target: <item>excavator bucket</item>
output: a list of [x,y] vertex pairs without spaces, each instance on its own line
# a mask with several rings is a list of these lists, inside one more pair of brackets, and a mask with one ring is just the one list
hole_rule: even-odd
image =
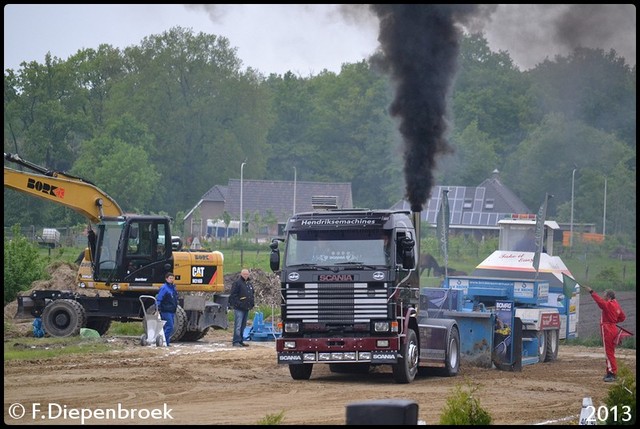
[[13,319],[32,319],[35,317],[32,313],[34,306],[34,300],[29,296],[18,296],[17,301],[18,305],[16,314]]

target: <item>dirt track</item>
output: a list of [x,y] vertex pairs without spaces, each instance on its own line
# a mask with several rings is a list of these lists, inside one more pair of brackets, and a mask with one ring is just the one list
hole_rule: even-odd
[[[255,424],[266,417],[283,412],[283,424],[344,424],[346,420],[346,405],[355,402],[385,399],[401,399],[415,401],[419,406],[419,419],[429,424],[437,424],[447,398],[457,385],[468,383],[479,388],[475,395],[492,416],[494,424],[530,424],[553,421],[559,424],[576,424],[583,397],[591,397],[596,406],[603,404],[610,384],[603,382],[604,354],[602,349],[577,346],[560,346],[558,361],[525,366],[521,372],[506,372],[490,369],[462,366],[459,376],[451,378],[421,377],[408,385],[395,384],[389,367],[381,367],[369,375],[332,374],[326,365],[315,366],[310,381],[292,381],[287,367],[276,365],[274,342],[253,342],[249,348],[230,348],[231,331],[211,331],[203,340],[193,343],[177,343],[170,348],[141,347],[137,338],[103,337],[103,341],[124,345],[125,349],[82,357],[70,356],[53,359],[4,363],[4,421],[8,424],[78,424],[82,421],[72,414],[81,409],[92,410],[93,418],[85,419],[86,424]],[[599,311],[585,294],[581,298],[579,331],[583,337],[595,327],[596,334]],[[625,324],[635,332],[636,293],[619,293],[618,297],[628,316]],[[619,365],[625,365],[636,371],[636,350],[618,349]],[[95,414],[96,410],[119,409],[143,411],[132,418],[122,413],[105,419]],[[165,407],[170,410],[167,418],[153,419],[143,413]],[[24,406],[27,414],[17,419],[10,414],[19,411]],[[45,415],[50,408],[53,414]]]
[[[395,384],[388,368],[364,376],[331,374],[326,365],[316,366],[309,381],[295,381],[290,378],[287,367],[275,364],[274,342],[253,342],[249,348],[230,348],[229,332],[216,331],[197,343],[178,343],[170,348],[141,347],[134,338],[109,338],[110,341],[128,344],[124,350],[81,357],[72,356],[48,360],[4,363],[4,420],[9,424],[80,424],[80,419],[71,417],[74,409],[141,409],[145,410],[169,408],[169,418],[154,420],[145,415],[132,418],[87,419],[84,423],[101,424],[255,424],[267,416],[284,412],[283,424],[345,424],[346,404],[379,399],[401,399],[415,401],[419,406],[419,419],[429,424],[437,424],[446,401],[456,385],[468,382],[480,388],[476,394],[482,406],[490,412],[494,424],[531,424],[549,421],[572,422],[561,420],[573,416],[574,425],[584,397],[591,397],[596,405],[602,404],[610,385],[601,381],[604,370],[603,353],[600,349],[561,345],[557,362],[525,366],[521,372],[506,372],[490,369],[463,367],[459,376],[451,378],[421,377],[408,385]],[[618,350],[619,363],[636,370],[635,350]],[[27,408],[25,417],[14,419],[9,413],[15,411],[15,402]],[[69,413],[65,420],[59,412],[64,409]],[[44,414],[50,407],[54,414],[48,417]],[[34,415],[34,404],[41,412]]]

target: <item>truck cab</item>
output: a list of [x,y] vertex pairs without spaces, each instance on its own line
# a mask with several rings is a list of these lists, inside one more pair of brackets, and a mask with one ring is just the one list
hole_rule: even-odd
[[[366,372],[374,365],[392,365],[395,382],[407,383],[413,380],[420,367],[430,365],[449,369],[450,375],[457,373],[458,332],[452,330],[453,321],[449,324],[441,320],[420,327],[418,322],[419,278],[416,263],[416,230],[409,212],[386,210],[319,208],[312,212],[295,214],[287,223],[284,240],[272,240],[271,269],[279,273],[281,284],[282,336],[276,340],[277,362],[288,365],[293,379],[309,379],[314,364],[329,364],[331,372]],[[285,241],[284,254],[281,261],[279,241]],[[453,347],[446,341],[452,336]],[[450,358],[451,348],[455,356]]]

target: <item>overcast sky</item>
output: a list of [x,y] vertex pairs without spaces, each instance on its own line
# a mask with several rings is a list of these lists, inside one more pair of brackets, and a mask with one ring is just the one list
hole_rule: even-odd
[[[227,37],[245,66],[254,68],[265,74],[291,71],[302,76],[315,75],[325,69],[339,73],[342,63],[353,63],[369,57],[377,47],[377,21],[362,5],[348,14],[336,5],[317,4],[305,5],[242,5],[201,5],[166,4],[150,5],[105,4],[23,5],[12,4],[4,6],[4,68],[18,69],[22,61],[35,61],[42,63],[47,52],[63,60],[85,48],[95,48],[104,43],[120,48],[139,44],[145,36],[161,34],[175,25],[201,32]],[[506,50],[521,69],[528,69],[547,58],[553,59],[556,54],[566,55],[576,46],[616,50],[632,67],[636,62],[636,13],[634,5],[501,5],[477,23],[484,32],[492,50]]]

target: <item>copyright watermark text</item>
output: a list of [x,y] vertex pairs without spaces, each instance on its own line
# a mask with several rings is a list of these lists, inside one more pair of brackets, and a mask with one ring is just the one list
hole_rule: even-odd
[[123,421],[146,420],[173,420],[172,409],[165,404],[158,408],[128,408],[119,403],[115,407],[109,408],[78,408],[56,403],[36,403],[24,405],[20,403],[13,403],[8,408],[8,415],[11,419],[18,420],[22,419],[45,420],[62,420],[79,421],[81,425],[90,420],[110,420],[122,422]]

